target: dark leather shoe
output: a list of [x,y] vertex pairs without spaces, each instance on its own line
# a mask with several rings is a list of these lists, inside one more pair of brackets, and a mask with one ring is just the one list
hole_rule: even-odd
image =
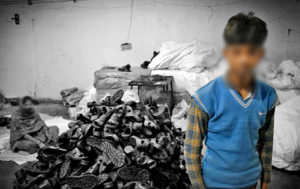
[[156,153],[151,156],[155,159],[161,160],[164,160],[168,158],[169,158],[169,157],[166,151],[164,150],[161,151]]
[[110,100],[112,101],[110,102],[116,102],[122,99],[123,95],[124,95],[124,91],[121,89],[117,91],[116,91],[113,96],[112,96]]
[[70,167],[71,162],[70,159],[69,159],[65,161],[62,165],[60,169],[59,177],[60,179],[64,179],[70,174],[71,170],[71,165]]
[[42,156],[45,159],[50,159],[48,158],[53,157],[55,159],[60,156],[67,153],[68,151],[64,149],[58,147],[52,146],[47,146],[49,147],[45,147],[39,150],[38,154]]
[[155,172],[155,174],[153,174],[154,179],[159,183],[164,184],[168,183],[170,182],[170,178],[169,177],[166,173],[162,171],[157,171],[159,172]]
[[114,165],[118,167],[122,167],[124,165],[125,161],[125,155],[124,157],[123,152],[116,149],[111,144],[107,142],[103,142],[100,146],[99,149],[108,155],[108,156]]
[[90,117],[86,116],[82,114],[78,114],[76,117],[76,120],[81,121],[85,124],[87,124],[91,123],[91,121]]
[[86,189],[91,189],[95,187],[98,183],[98,179],[95,175],[89,174],[84,174],[86,175],[75,176],[71,176],[67,178],[66,182],[69,186],[69,187],[73,188]]
[[173,182],[171,182],[170,184],[169,182],[167,189],[177,189],[177,184]]
[[128,140],[130,136],[131,136],[133,132],[131,128],[127,127],[127,129],[126,127],[121,135],[124,140]]
[[121,168],[117,171],[118,176],[123,179],[127,181],[131,180],[138,175],[138,174],[142,169],[136,166],[130,166],[132,167],[125,166]]
[[140,65],[141,67],[142,68],[147,69],[149,64],[152,62],[148,61],[145,61]]
[[39,189],[50,189],[54,188],[60,184],[60,183],[57,177],[55,176],[54,178],[50,178],[43,181],[43,182],[36,187]]
[[141,182],[130,182],[126,184],[125,184],[122,189],[158,189],[158,188]]
[[115,111],[115,109],[110,109],[107,113],[102,115],[97,119],[94,121],[92,125],[96,128],[99,129],[103,129],[103,127]]
[[154,160],[150,158],[149,158],[146,163],[148,167],[150,170],[156,168],[157,166],[157,162]]
[[129,140],[129,141],[131,145],[136,147],[140,149],[147,149],[149,144],[149,139],[142,139],[136,136],[131,136]]
[[103,138],[111,141],[116,144],[120,141],[119,137],[115,134],[112,134],[104,133]]
[[98,181],[96,186],[98,186],[102,184],[104,182],[109,178],[108,174],[102,173],[103,174],[99,174],[97,177],[97,179]]
[[88,102],[87,105],[88,108],[91,108],[97,106],[99,105],[94,101],[90,102]]
[[120,151],[113,146],[112,144],[107,141],[102,141],[93,137],[89,137],[87,140],[87,143],[91,146],[107,154],[107,155],[115,166],[120,167],[121,167],[124,165],[125,161],[125,156],[124,156],[122,151]]
[[111,189],[115,187],[114,183],[112,182],[107,182],[103,184],[103,188],[106,189]]
[[125,111],[123,106],[121,106],[117,108],[116,109],[107,122],[105,126],[108,128],[113,129],[114,129],[120,126],[121,121],[123,118],[125,114]]
[[147,183],[149,179],[150,175],[148,171],[145,169],[144,169],[138,173],[139,174],[130,181],[134,182],[135,181],[143,183]]
[[39,175],[35,177],[33,177],[27,176],[25,180],[22,184],[18,185],[23,189],[26,189],[30,187],[39,183],[47,178],[46,175],[42,174]]
[[135,110],[130,106],[126,105],[128,106],[125,106],[126,110],[125,117],[126,119],[134,122],[140,122],[141,120],[140,115],[140,111]]
[[26,172],[22,169],[18,170],[20,171],[15,172],[15,176],[16,178],[18,183],[21,184],[25,181],[26,177]]

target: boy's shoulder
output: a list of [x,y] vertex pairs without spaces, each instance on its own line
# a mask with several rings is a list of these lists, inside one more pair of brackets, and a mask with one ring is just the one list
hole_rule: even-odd
[[257,86],[259,91],[260,89],[260,92],[264,95],[276,94],[276,90],[272,87],[266,83],[260,80],[257,80]]
[[220,79],[221,81],[222,79],[221,75],[220,77],[218,77],[211,81],[209,83],[197,90],[195,94],[202,95],[207,94],[211,94],[216,92],[214,91],[218,91],[220,89],[219,87],[220,83]]
[[267,104],[269,110],[270,109],[274,107],[277,104],[278,100],[277,94],[275,89],[266,83],[262,81],[258,80],[257,83],[257,92],[259,92],[261,97],[263,100],[265,99],[268,105]]
[[201,109],[205,111],[209,114],[210,105],[213,104],[214,101],[218,99],[216,94],[220,94],[220,81],[222,81],[222,77],[218,77],[210,82],[206,85],[201,88],[193,95],[192,96],[197,103],[201,108]]

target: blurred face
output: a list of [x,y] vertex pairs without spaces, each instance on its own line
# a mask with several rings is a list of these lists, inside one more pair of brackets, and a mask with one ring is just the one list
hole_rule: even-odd
[[28,101],[24,102],[23,107],[26,109],[33,109],[34,105],[31,101],[27,100]]
[[229,70],[236,75],[241,78],[243,78],[249,76],[253,73],[254,69],[264,55],[264,51],[262,47],[258,46],[254,46],[246,44],[234,44],[232,45],[228,45],[228,46],[224,48],[223,53],[225,58],[226,58],[229,65]]
[[34,106],[33,102],[29,101],[31,100],[26,100],[26,101],[20,104],[20,108],[24,111],[22,111],[25,116],[29,116],[33,114],[34,112]]

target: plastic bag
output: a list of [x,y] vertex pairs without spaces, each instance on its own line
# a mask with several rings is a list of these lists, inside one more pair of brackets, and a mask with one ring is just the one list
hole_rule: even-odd
[[138,102],[140,101],[138,94],[138,91],[136,90],[126,90],[124,93],[124,94],[121,100],[125,102],[129,101],[133,101]]
[[189,106],[186,102],[187,101],[183,100],[178,104],[176,105],[178,106],[176,106],[174,111],[176,111],[176,109],[178,110],[176,114],[172,114],[174,115],[170,118],[175,119],[180,119],[185,116],[186,116],[188,112]]
[[184,131],[186,131],[188,122],[187,117],[188,112],[189,108],[189,106],[184,99],[179,104],[178,103],[173,111],[173,114],[171,118],[171,120],[173,123],[175,128],[180,128]]
[[[80,113],[84,115],[87,115],[85,114],[89,113],[90,109],[87,107],[87,103],[89,102],[93,102],[93,101],[97,102],[98,95],[97,94],[96,88],[93,87],[93,88],[86,90],[85,91],[83,94],[83,98],[80,101],[76,109],[77,111],[76,115]],[[75,113],[71,114],[74,115],[74,114]]]

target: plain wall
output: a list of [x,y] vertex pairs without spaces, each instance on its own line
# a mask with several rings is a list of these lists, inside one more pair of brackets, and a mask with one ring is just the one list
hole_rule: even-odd
[[[219,49],[223,47],[222,34],[227,19],[239,12],[255,11],[257,16],[268,22],[269,36],[266,46],[267,50],[266,57],[277,64],[287,59],[300,61],[300,34],[292,31],[288,38],[288,30],[273,18],[282,17],[278,20],[289,28],[300,31],[300,3],[295,5],[296,0],[251,0],[238,2],[243,0],[204,0],[207,4],[212,5],[210,9],[202,0],[143,0],[134,0],[132,23],[129,37],[126,41],[130,22],[130,9],[131,0],[89,0],[73,3],[73,2],[26,5],[0,6],[0,90],[4,91],[6,97],[16,97],[26,95],[31,95],[41,98],[49,98],[60,99],[60,90],[74,86],[84,89],[91,87],[93,83],[93,73],[104,65],[121,66],[129,63],[133,66],[138,66],[144,61],[150,59],[154,50],[159,50],[161,42],[170,41],[189,42],[193,40],[202,40],[214,45]],[[134,50],[122,52],[119,47],[123,42],[131,42]],[[17,12],[20,16],[21,22],[18,26],[11,19]],[[220,4],[235,3],[228,5]]]

